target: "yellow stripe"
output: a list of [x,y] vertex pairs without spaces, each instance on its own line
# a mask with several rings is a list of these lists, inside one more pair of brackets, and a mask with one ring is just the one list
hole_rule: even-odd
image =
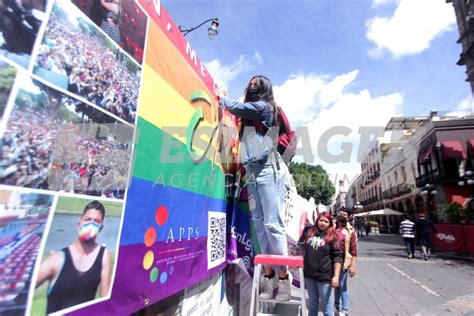
[[145,62],[171,86],[186,99],[197,90],[203,90],[209,95],[209,101],[214,105],[210,107],[203,109],[205,119],[210,122],[217,120],[217,101],[212,93],[203,82],[199,76],[186,60],[190,56],[183,56],[173,43],[167,37],[159,27],[153,23],[149,23],[148,38]]
[[[196,109],[148,65],[144,63],[143,70],[143,76],[139,104],[138,115],[162,130],[167,131],[169,127],[179,127],[181,135],[174,135],[172,136],[184,144],[186,144],[186,130]],[[202,120],[199,127],[213,127],[206,120]],[[202,154],[205,148],[194,148],[198,154]],[[211,139],[203,135],[201,138],[207,142]],[[213,149],[208,155],[208,159],[212,159]],[[215,135],[213,144],[215,149],[215,141],[218,135]]]

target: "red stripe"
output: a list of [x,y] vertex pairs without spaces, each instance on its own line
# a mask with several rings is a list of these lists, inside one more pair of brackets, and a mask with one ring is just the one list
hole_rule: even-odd
[[[187,54],[186,47],[190,48],[190,44],[186,40],[179,29],[163,6],[160,7],[160,14],[158,15],[154,2],[149,0],[138,0],[139,3],[152,19],[161,29],[163,32],[176,47],[180,53],[184,56],[184,59],[188,62],[210,91],[215,92],[215,83],[211,76],[207,71],[198,57],[196,55],[193,59]],[[201,74],[204,69],[205,75]],[[170,29],[168,31],[168,25],[170,25]]]

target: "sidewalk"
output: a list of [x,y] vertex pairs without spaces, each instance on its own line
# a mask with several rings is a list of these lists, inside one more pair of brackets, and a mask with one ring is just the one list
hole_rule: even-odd
[[[349,279],[348,284],[350,296],[350,315],[457,315],[474,313],[474,282],[472,282],[474,275],[474,257],[466,255],[436,250],[432,254],[432,258],[426,262],[417,246],[416,258],[411,260],[407,258],[401,236],[397,235],[370,235],[359,240],[359,250],[356,276]],[[297,315],[297,306],[279,305],[275,311],[278,315]]]
[[461,253],[451,252],[435,248],[432,251],[433,254],[441,258],[452,259],[474,263],[474,255],[470,255],[466,253]]
[[[474,256],[467,253],[460,253],[443,250],[435,247],[432,250],[432,255],[441,258],[452,259],[469,262],[474,262]],[[369,237],[367,238],[376,237],[386,240],[390,240],[390,242],[394,242],[395,244],[399,244],[403,247],[402,237],[398,234],[382,234],[378,235],[369,235]],[[359,238],[359,242],[363,242],[365,237]],[[418,252],[420,247],[416,245],[416,251]]]

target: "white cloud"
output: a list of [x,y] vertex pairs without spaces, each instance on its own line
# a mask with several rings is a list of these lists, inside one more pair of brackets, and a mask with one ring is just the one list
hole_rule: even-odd
[[285,112],[291,120],[292,123],[297,125],[306,123],[312,119],[311,113],[317,112],[319,106],[315,101],[317,96],[322,90],[325,84],[323,76],[318,76],[314,74],[309,74],[307,75],[293,75],[285,83],[280,86],[274,86],[275,101],[286,110]]
[[[360,136],[359,127],[376,127],[382,130],[391,117],[400,115],[403,96],[399,93],[376,97],[372,96],[368,90],[362,90],[354,92],[346,91],[352,82],[356,80],[359,71],[355,70],[338,76],[333,76],[310,74],[301,74],[297,76],[293,76],[280,86],[274,87],[276,100],[285,110],[294,128],[298,126],[308,128],[312,151],[315,155],[315,163],[322,165],[327,172],[333,177],[352,179],[360,171],[360,161],[358,161]],[[327,150],[330,155],[338,155],[342,153],[341,147],[342,143],[351,143],[352,149],[345,162],[331,162],[323,152]],[[333,135],[326,144],[320,136],[337,126],[343,127],[339,132],[350,131],[347,136],[339,135]],[[298,157],[298,161],[302,161],[302,157]],[[318,150],[318,144],[323,148]]]
[[230,65],[225,65],[221,64],[220,60],[216,59],[205,63],[205,66],[207,70],[211,75],[217,84],[221,87],[227,88],[230,81],[234,79],[242,73],[249,72],[255,69],[255,68],[263,63],[263,60],[260,54],[257,51],[253,56],[249,57],[247,56],[241,55],[237,61]]
[[464,116],[467,114],[473,114],[474,112],[474,103],[473,96],[469,95],[461,101],[455,109],[447,114],[449,116]]
[[438,37],[445,32],[451,30],[455,23],[455,17],[452,5],[439,0],[400,0],[397,8],[392,17],[383,17],[377,16],[366,22],[367,30],[366,37],[377,45],[368,52],[370,56],[376,58],[380,57],[387,51],[396,58],[408,55],[421,53],[430,46],[431,41]]
[[292,75],[285,83],[280,86],[275,86],[274,89],[275,98],[296,125],[305,124],[315,119],[308,111],[315,113],[329,106],[343,95],[343,90],[355,80],[360,70],[354,70],[350,72],[342,74],[333,78],[327,75],[319,75],[312,73],[306,75],[302,74],[296,75]]
[[320,100],[324,107],[327,107],[331,103],[339,99],[342,95],[343,89],[353,82],[356,78],[360,70],[355,70],[348,73],[341,75],[337,76],[334,80],[325,85],[322,90],[320,96]]
[[397,1],[398,0],[373,0],[372,3],[372,8],[376,8],[383,5]]

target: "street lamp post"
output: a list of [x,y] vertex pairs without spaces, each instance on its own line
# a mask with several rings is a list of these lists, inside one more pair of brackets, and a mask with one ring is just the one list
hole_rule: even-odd
[[424,187],[422,193],[426,195],[426,202],[428,213],[428,218],[434,222],[437,222],[437,215],[435,211],[435,196],[437,193],[436,189],[435,189],[434,185],[427,183]]
[[218,31],[219,21],[217,18],[212,18],[204,21],[198,25],[194,27],[192,27],[188,29],[184,29],[180,26],[178,26],[179,30],[183,33],[183,36],[185,36],[191,32],[197,29],[203,25],[208,22],[211,22],[211,26],[208,29],[208,33],[209,39],[212,39],[218,35]]
[[359,213],[360,211],[363,207],[358,201],[354,206],[353,208],[355,209],[355,213]]
[[470,185],[474,185],[474,176],[473,171],[469,170],[465,171],[464,175],[458,183],[459,186]]

